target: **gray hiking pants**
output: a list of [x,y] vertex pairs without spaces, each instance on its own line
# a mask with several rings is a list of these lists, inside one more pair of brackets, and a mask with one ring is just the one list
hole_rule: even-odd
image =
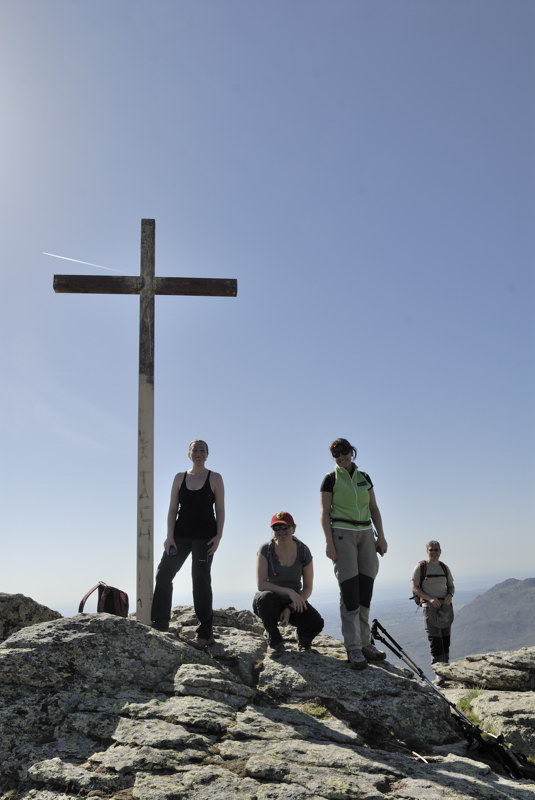
[[376,550],[373,528],[355,531],[333,527],[332,531],[334,544],[338,557],[334,564],[334,571],[340,585],[340,610],[343,641],[347,649],[364,647],[370,643],[370,633],[369,616],[374,580],[378,572],[379,562]]
[[429,609],[426,603],[423,607],[423,613],[424,625],[430,645],[432,663],[440,662],[443,663],[449,663],[449,656],[451,636],[451,626],[444,628],[439,628],[432,624],[429,618]]

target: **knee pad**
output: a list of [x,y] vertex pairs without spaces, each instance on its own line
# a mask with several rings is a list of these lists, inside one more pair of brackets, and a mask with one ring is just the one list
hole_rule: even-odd
[[359,578],[359,574],[342,582],[340,585],[341,596],[345,606],[348,611],[354,611],[360,606],[360,596],[359,587],[360,583]]
[[360,604],[367,608],[370,608],[373,591],[374,581],[375,579],[363,574],[360,574]]

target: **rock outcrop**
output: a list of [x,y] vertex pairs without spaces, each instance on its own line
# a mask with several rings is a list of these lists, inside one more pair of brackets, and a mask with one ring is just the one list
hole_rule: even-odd
[[313,652],[298,652],[296,644],[277,660],[267,658],[262,628],[252,613],[227,608],[216,612],[215,627],[216,643],[207,654],[182,640],[192,634],[195,620],[190,608],[176,608],[171,633],[158,633],[135,621],[105,614],[84,614],[34,625],[18,631],[0,645],[0,799],[10,800],[62,800],[82,796],[120,800],[230,800],[336,800],[343,798],[409,800],[467,800],[471,798],[533,798],[534,784],[499,775],[464,746],[447,704],[434,690],[407,671],[386,661],[361,672],[349,670],[341,641],[320,635]]
[[14,633],[23,628],[29,626],[42,622],[61,618],[61,614],[35,602],[33,599],[21,594],[8,594],[0,592],[0,642],[4,640]]
[[449,689],[445,689],[446,696],[454,703],[468,705],[470,711],[483,729],[504,737],[515,749],[533,757],[535,753],[535,646],[510,652],[496,652],[471,656],[447,665],[436,665],[436,669],[448,682]]
[[477,655],[471,655],[450,664],[435,664],[435,671],[447,679],[464,686],[509,691],[515,691],[526,692],[535,690],[535,647],[527,647],[509,652],[494,652]]

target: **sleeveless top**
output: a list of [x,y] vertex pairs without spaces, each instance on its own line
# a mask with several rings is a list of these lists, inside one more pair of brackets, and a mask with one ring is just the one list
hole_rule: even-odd
[[265,557],[268,563],[268,580],[274,584],[290,588],[299,593],[302,588],[302,582],[303,570],[312,560],[312,555],[308,546],[295,537],[294,537],[297,547],[296,559],[292,565],[288,566],[281,565],[277,557],[275,546],[272,541],[265,543],[258,552]]
[[186,472],[181,484],[178,497],[179,505],[174,531],[174,536],[207,540],[213,538],[217,532],[216,520],[214,510],[215,496],[210,485],[210,479],[211,471],[208,472],[205,482],[199,490],[190,490],[186,484]]

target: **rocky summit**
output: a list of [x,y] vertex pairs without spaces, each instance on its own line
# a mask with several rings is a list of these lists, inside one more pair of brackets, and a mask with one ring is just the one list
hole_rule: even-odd
[[[64,800],[81,796],[111,800],[313,800],[412,800],[467,800],[472,798],[534,800],[535,783],[498,772],[476,751],[468,750],[445,699],[406,667],[387,660],[358,672],[349,669],[341,641],[319,635],[312,651],[300,652],[289,631],[286,652],[276,659],[267,657],[262,626],[251,612],[223,609],[215,612],[215,644],[205,653],[186,641],[194,638],[195,618],[189,606],[174,609],[170,633],[157,632],[135,621],[106,614],[80,614],[21,627],[0,645],[0,800]],[[493,653],[485,663],[470,661],[471,673],[464,661],[444,668],[450,692],[456,693],[456,702],[471,696],[484,723],[503,729],[527,755],[535,755],[534,703],[535,647],[516,653]]]
[[35,602],[33,599],[21,594],[8,594],[0,592],[0,641],[2,641],[22,628],[31,625],[41,622],[61,618],[61,614]]

